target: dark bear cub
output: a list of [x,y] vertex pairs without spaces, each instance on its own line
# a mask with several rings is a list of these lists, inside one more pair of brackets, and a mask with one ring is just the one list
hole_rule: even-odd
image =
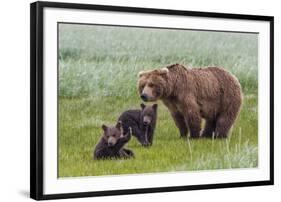
[[142,103],[141,106],[140,104],[141,108],[140,110],[129,110],[122,113],[118,120],[122,122],[124,131],[126,134],[131,126],[132,131],[132,135],[136,137],[140,143],[144,146],[151,146],[153,142],[154,131],[156,126],[157,114],[157,104],[153,104],[152,106],[147,106]]
[[124,133],[121,122],[118,122],[115,127],[109,127],[105,125],[101,125],[104,132],[102,137],[99,142],[96,146],[94,152],[94,159],[118,158],[129,158],[134,156],[134,154],[131,150],[127,149],[124,148],[125,144],[131,139],[131,135],[132,131],[130,127],[126,133]]

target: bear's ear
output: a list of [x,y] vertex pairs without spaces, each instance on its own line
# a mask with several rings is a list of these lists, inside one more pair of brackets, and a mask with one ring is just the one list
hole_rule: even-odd
[[102,128],[104,131],[105,132],[106,131],[108,127],[107,126],[103,124],[102,127]]
[[166,75],[169,71],[167,67],[164,68],[151,70],[144,71],[140,71],[138,74],[138,76],[139,78],[146,74],[153,73],[157,73],[161,75]]
[[117,125],[116,123],[116,127],[119,131],[120,129],[121,135],[122,138],[124,131],[122,126],[122,122],[120,121],[118,121]]
[[155,112],[157,110],[158,104],[153,104],[152,107],[154,110]]
[[141,103],[140,105],[143,111],[143,109],[147,106],[145,104]]
[[138,78],[140,78],[143,74],[145,72],[141,71],[138,73]]
[[166,75],[169,71],[170,70],[166,67],[164,68],[162,68],[158,70],[158,73],[161,75]]
[[138,78],[142,77],[143,75],[148,73],[148,71],[140,71],[138,74]]
[[118,121],[117,125],[116,123],[116,128],[120,130],[121,130],[122,126],[122,122],[120,121]]

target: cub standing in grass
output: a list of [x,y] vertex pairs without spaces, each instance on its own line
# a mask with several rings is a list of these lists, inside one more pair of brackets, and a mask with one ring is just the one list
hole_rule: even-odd
[[134,154],[131,150],[127,149],[124,148],[125,144],[131,139],[131,129],[129,128],[125,136],[124,134],[121,121],[120,123],[119,121],[115,127],[110,127],[103,125],[102,126],[104,133],[98,144],[96,146],[94,152],[94,159],[98,159],[117,158],[129,158],[134,156]]
[[144,146],[151,146],[153,142],[154,131],[156,126],[157,114],[157,104],[153,104],[152,106],[147,106],[142,103],[141,105],[141,109],[129,110],[122,113],[118,120],[122,122],[123,130],[124,128],[124,134],[128,132],[129,128],[132,128],[132,135],[136,137],[140,143]]
[[161,99],[169,110],[174,120],[176,125],[179,129],[181,136],[187,136],[189,129],[191,138],[196,138],[200,137],[201,125],[201,120],[203,117],[206,121],[205,127],[201,135],[204,137],[212,137],[213,133],[217,137],[226,138],[230,129],[234,123],[239,113],[242,102],[242,93],[240,84],[237,78],[229,72],[222,68],[217,67],[199,68],[187,68],[179,64],[175,64],[164,68],[140,72],[138,80],[138,89],[140,96],[143,101],[154,101]]

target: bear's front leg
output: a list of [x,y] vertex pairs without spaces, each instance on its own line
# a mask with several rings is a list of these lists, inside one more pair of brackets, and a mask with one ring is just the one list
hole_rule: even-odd
[[173,101],[169,100],[163,100],[163,102],[167,107],[168,108],[173,119],[176,125],[179,130],[181,138],[182,137],[187,137],[188,132],[188,128],[185,122],[185,118],[182,114],[182,113],[178,111],[177,107]]
[[179,112],[178,111],[176,112],[171,113],[172,117],[173,117],[174,121],[180,132],[180,136],[183,137],[187,137],[188,131],[188,127],[186,125],[184,116]]
[[185,103],[186,105],[182,107],[183,112],[186,124],[188,126],[190,133],[190,137],[193,138],[198,138],[200,137],[201,125],[201,118],[199,108],[197,104],[192,100],[187,100]]
[[124,136],[119,139],[118,140],[116,144],[115,143],[114,147],[110,148],[110,149],[113,154],[118,154],[118,155],[120,154],[120,150],[122,150],[122,149],[127,142],[129,142],[129,141],[131,138],[132,129],[130,127],[128,133],[124,135]]
[[143,146],[148,146],[149,144],[149,143],[146,137],[145,132],[146,131],[144,131],[138,127],[136,126],[134,127],[133,128],[133,133],[134,135],[141,144]]

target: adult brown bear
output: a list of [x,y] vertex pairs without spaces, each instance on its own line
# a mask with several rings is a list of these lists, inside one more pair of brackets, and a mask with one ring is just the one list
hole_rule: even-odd
[[206,137],[212,137],[212,136],[224,138],[227,137],[229,131],[238,116],[242,102],[242,93],[240,84],[236,77],[222,68],[217,67],[197,68],[187,68],[179,64],[174,64],[165,68],[139,72],[138,85],[138,89],[141,99],[145,101],[154,101],[161,99],[168,108],[180,132],[180,136],[187,136],[189,130],[190,132],[190,137],[195,138],[200,137],[201,125],[202,118],[206,119],[206,124],[201,136]]

